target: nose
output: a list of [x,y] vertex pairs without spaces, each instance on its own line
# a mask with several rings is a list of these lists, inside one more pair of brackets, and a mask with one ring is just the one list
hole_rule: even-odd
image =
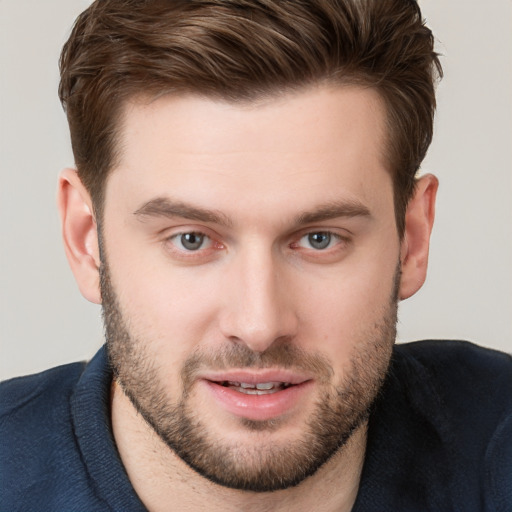
[[226,275],[227,279],[224,309],[221,315],[220,326],[223,336],[233,341],[243,343],[252,350],[258,352],[263,352],[278,340],[295,337],[297,331],[298,319],[293,304],[293,296],[287,282],[285,264],[269,250],[253,248],[235,257],[229,271]]

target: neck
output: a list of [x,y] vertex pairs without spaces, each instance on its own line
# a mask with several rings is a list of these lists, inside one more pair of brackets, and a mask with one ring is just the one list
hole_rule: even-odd
[[211,482],[186,465],[159,437],[137,412],[120,387],[114,383],[112,387],[112,423],[114,436],[121,458],[131,482],[140,499],[150,512],[168,511],[203,511],[207,502],[210,512],[227,512],[243,510],[249,512],[293,510],[297,512],[316,511],[350,511],[356,499],[364,458],[367,428],[366,424],[355,431],[345,446],[314,474],[295,487],[275,492],[259,493],[230,489]]

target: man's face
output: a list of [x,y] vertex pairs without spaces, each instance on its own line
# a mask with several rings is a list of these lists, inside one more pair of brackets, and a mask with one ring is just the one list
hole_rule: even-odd
[[152,102],[135,101],[126,108],[122,129],[120,162],[107,181],[103,227],[102,293],[110,354],[122,388],[155,431],[182,459],[210,480],[232,487],[265,492],[294,485],[317,470],[363,423],[387,368],[395,333],[400,244],[395,225],[392,182],[384,161],[384,108],[377,94],[370,89],[321,87],[253,104],[233,104],[196,97],[162,97]]

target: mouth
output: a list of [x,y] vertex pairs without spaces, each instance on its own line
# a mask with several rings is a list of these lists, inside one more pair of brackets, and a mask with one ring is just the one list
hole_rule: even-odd
[[208,395],[219,408],[232,415],[258,421],[262,421],[276,418],[300,409],[300,404],[304,402],[313,387],[313,380],[309,376],[299,375],[286,371],[258,371],[254,372],[240,371],[234,371],[219,375],[209,375],[199,379]]

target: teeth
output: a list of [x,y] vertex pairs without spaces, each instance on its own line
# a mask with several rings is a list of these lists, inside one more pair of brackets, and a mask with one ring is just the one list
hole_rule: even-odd
[[269,382],[267,383],[260,383],[256,384],[256,389],[263,390],[267,390],[271,389],[276,386],[280,385],[280,383],[277,383]]
[[257,394],[259,395],[269,393],[273,393],[285,389],[291,385],[290,383],[278,382],[266,382],[254,384],[250,383],[239,382],[231,381],[226,381],[222,383],[223,386],[228,387],[237,388],[238,391],[247,394]]

